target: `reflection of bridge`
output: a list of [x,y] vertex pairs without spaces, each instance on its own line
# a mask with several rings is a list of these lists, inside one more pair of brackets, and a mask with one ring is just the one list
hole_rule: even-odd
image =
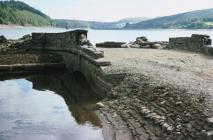
[[52,91],[61,96],[62,96],[70,110],[73,116],[78,124],[83,124],[87,122],[88,121],[94,125],[94,126],[101,127],[101,123],[96,114],[88,109],[88,108],[92,108],[93,104],[101,99],[101,98],[92,91],[91,90],[83,76],[74,74],[64,73],[66,74],[59,74],[43,75],[33,76],[26,79],[30,81],[33,83],[33,89],[44,90],[48,90]]
[[33,33],[32,35],[32,39],[33,49],[36,50],[40,50],[48,52],[53,52],[59,54],[63,57],[67,67],[68,71],[72,73],[77,71],[81,73],[86,77],[94,91],[101,94],[102,95],[106,95],[107,92],[111,86],[110,82],[107,82],[110,78],[102,70],[101,67],[104,67],[110,65],[110,62],[106,61],[103,60],[104,54],[102,51],[99,51],[94,47],[92,45],[87,39],[87,31],[85,30],[74,30],[76,31],[72,31],[61,33]]

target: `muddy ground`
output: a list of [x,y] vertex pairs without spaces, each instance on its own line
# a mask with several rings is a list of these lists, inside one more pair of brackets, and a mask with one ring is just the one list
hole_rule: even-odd
[[105,59],[112,61],[112,66],[103,68],[106,73],[119,73],[123,72],[127,74],[124,80],[118,85],[113,88],[113,94],[116,98],[103,101],[104,107],[100,109],[100,115],[104,123],[104,132],[106,140],[117,139],[115,140],[130,139],[143,140],[166,139],[172,140],[181,139],[189,139],[212,140],[213,128],[212,124],[213,108],[213,57],[207,56],[201,54],[188,52],[168,50],[138,49],[104,49],[105,55]]

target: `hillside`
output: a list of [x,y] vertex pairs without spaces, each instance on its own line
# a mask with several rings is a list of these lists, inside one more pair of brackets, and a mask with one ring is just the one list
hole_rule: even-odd
[[187,29],[212,29],[213,27],[213,9],[204,9],[206,10],[201,10],[184,13],[170,16],[162,17],[144,21],[134,24],[127,24],[125,28],[126,29],[153,29],[157,28],[164,29],[170,28]]
[[127,24],[121,24],[117,22],[103,22],[91,21],[75,20],[70,20],[60,19],[56,19],[58,20],[54,20],[54,21],[56,25],[56,27],[65,28],[69,29],[72,28],[83,28],[100,29],[122,29]]
[[83,28],[100,29],[120,29],[124,28],[127,23],[137,23],[148,19],[149,18],[139,17],[137,18],[128,18],[122,19],[118,21],[112,22],[105,22],[91,21],[75,20],[58,19],[54,20],[55,23],[57,27],[65,28],[69,29],[70,28]]
[[38,10],[37,10],[22,2],[16,1],[0,1],[0,24],[5,24],[7,25],[12,24],[21,25],[26,26],[24,25],[41,26],[51,26],[52,24],[52,22],[50,18],[46,15]]
[[151,19],[147,17],[136,17],[134,18],[125,18],[118,21],[119,22],[125,23],[134,24],[144,21]]

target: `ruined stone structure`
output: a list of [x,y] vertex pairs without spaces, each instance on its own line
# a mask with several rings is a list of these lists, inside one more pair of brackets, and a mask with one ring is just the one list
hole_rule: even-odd
[[82,73],[86,77],[89,82],[91,87],[96,91],[102,95],[106,95],[107,92],[111,86],[108,82],[105,82],[109,79],[106,75],[102,70],[101,67],[107,66],[111,63],[100,59],[104,57],[104,56],[103,52],[98,50],[94,47],[92,45],[87,39],[87,31],[85,30],[74,30],[76,31],[72,31],[61,33],[33,33],[32,36],[32,48],[35,50],[51,52],[54,52],[63,56],[66,66],[68,71],[72,73],[77,71],[78,72]]
[[206,35],[192,34],[192,36],[190,37],[183,37],[171,38],[169,39],[169,43],[168,48],[171,49],[187,50],[195,52],[201,52],[206,54],[213,55],[213,47],[211,46],[212,40],[211,41],[210,36]]

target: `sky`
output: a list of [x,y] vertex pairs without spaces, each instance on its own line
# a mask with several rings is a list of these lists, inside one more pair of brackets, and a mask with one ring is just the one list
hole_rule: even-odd
[[84,20],[107,21],[115,21],[123,18],[134,17],[156,17],[169,15],[196,10],[211,8],[213,8],[213,0],[19,0],[27,3],[35,8],[40,10],[52,18],[63,19],[79,19]]

